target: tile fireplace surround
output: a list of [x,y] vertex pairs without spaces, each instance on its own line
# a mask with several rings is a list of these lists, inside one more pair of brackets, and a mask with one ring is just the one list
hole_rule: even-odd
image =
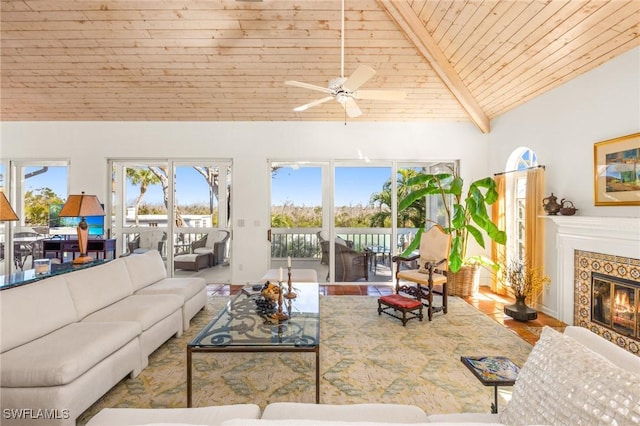
[[591,322],[589,306],[586,307],[588,315],[585,316],[585,303],[591,302],[590,289],[592,272],[607,273],[614,277],[626,279],[635,282],[640,281],[640,218],[613,217],[545,216],[556,224],[557,272],[556,282],[565,284],[558,287],[558,317],[566,323],[586,327],[630,351],[639,355],[640,342],[595,323]]

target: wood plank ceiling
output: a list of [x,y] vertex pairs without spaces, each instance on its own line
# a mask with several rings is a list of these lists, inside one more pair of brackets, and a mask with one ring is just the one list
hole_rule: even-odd
[[[346,113],[334,100],[298,113],[292,108],[326,96],[319,92],[284,85],[284,80],[295,80],[326,87],[330,79],[340,76],[341,1],[337,0],[1,0],[1,111],[3,121],[73,120],[180,121],[343,121]],[[471,121],[486,133],[493,118],[639,45],[640,0],[544,0],[345,0],[345,76],[350,75],[360,63],[371,66],[378,73],[361,88],[402,90],[408,94],[403,101],[358,100],[363,115],[348,121]]]

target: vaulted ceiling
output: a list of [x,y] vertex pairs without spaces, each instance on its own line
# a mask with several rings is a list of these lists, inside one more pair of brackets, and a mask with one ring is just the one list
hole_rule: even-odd
[[326,96],[322,93],[283,84],[289,79],[324,87],[341,73],[341,1],[329,0],[1,0],[1,112],[3,121],[61,120],[294,121],[472,121],[483,131],[489,131],[491,119],[640,45],[640,1],[566,0],[345,0],[344,73],[347,77],[362,63],[377,71],[361,88],[405,91],[405,100],[357,100],[363,115],[348,119],[341,105],[333,100],[298,113],[292,108]]

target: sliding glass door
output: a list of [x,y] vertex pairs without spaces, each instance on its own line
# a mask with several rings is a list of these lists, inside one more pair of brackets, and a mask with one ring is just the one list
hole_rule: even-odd
[[197,274],[212,283],[228,283],[231,279],[230,267],[231,239],[227,238],[223,243],[215,245],[217,237],[230,234],[231,160],[211,160],[190,161],[158,160],[110,160],[112,181],[111,220],[113,236],[118,239],[120,252],[129,255],[143,252],[150,249],[159,250],[168,268],[173,275],[190,275]]

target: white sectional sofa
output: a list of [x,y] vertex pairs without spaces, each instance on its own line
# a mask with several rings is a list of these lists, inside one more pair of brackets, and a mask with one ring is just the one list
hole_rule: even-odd
[[76,418],[126,375],[137,376],[148,363],[148,356],[169,338],[181,335],[191,319],[206,303],[206,282],[200,278],[168,278],[161,256],[156,250],[144,254],[128,256],[99,265],[0,291],[0,424],[5,425],[75,425]]
[[569,326],[563,335],[550,328],[546,328],[521,370],[513,390],[512,398],[500,413],[427,414],[417,406],[388,404],[365,404],[337,405],[298,403],[271,403],[261,413],[259,407],[251,404],[213,407],[162,409],[104,409],[90,420],[87,426],[175,425],[266,426],[379,426],[384,424],[441,425],[602,425],[606,424],[625,425],[640,424],[640,358],[584,328]]

